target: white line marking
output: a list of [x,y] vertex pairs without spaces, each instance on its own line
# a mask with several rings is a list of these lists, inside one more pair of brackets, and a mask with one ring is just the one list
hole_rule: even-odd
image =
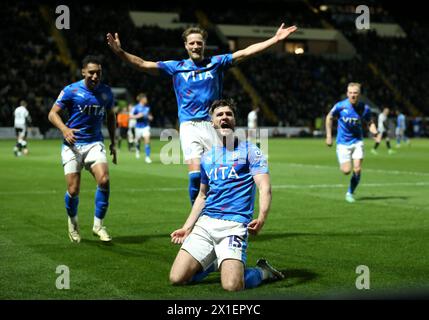
[[[348,187],[348,184],[312,184],[308,185],[302,184],[303,185],[291,184],[284,184],[282,185],[272,185],[272,189],[320,189],[339,188],[343,188]],[[429,186],[429,182],[399,182],[397,183],[361,183],[359,187],[404,187],[408,186],[413,187],[424,187]],[[131,192],[129,193],[140,192],[162,192],[181,191],[185,191],[189,189],[182,187],[165,187],[161,188],[149,188],[127,189],[114,189],[110,191],[116,193]],[[0,195],[14,195],[37,194],[61,194],[66,192],[63,190],[58,191],[56,190],[40,190],[36,191],[0,191]],[[81,190],[81,192],[86,193],[94,193],[94,190],[87,189],[89,190]]]
[[[348,187],[349,184],[315,184],[313,185],[273,185],[272,188],[275,189],[308,189],[315,188],[320,189],[337,188],[341,188]],[[362,183],[358,186],[363,187],[392,187],[399,186],[397,187],[408,186],[429,186],[429,182],[402,182],[398,183]]]
[[[364,168],[363,171],[366,172],[372,172],[389,174],[398,175],[410,175],[425,176],[429,176],[429,173],[425,172],[405,171],[394,170],[390,170],[372,169]],[[316,165],[305,164],[293,163],[285,163],[285,165],[288,165],[294,167],[307,167],[321,169],[337,169],[337,167],[330,166]]]

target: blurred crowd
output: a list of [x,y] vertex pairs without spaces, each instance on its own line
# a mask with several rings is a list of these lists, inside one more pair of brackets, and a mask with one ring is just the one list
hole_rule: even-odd
[[[318,16],[302,2],[292,2],[284,7],[272,7],[272,1],[250,1],[246,9],[239,13],[232,8],[216,7],[202,8],[213,23],[276,26],[285,21],[288,25],[295,24],[299,26],[321,28],[325,19],[338,28],[344,28],[344,33],[355,46],[359,53],[352,60],[342,60],[306,54],[299,55],[270,52],[248,60],[239,66],[250,82],[278,117],[278,123],[271,123],[260,117],[261,125],[313,126],[315,119],[324,116],[335,102],[343,98],[347,83],[351,81],[362,82],[364,95],[380,107],[387,105],[394,109],[398,107],[406,111],[406,106],[402,98],[406,98],[424,114],[428,114],[428,97],[424,94],[429,75],[421,70],[423,65],[428,65],[427,28],[417,28],[414,21],[402,21],[408,38],[382,38],[372,31],[362,35],[344,26],[351,13],[351,6],[333,4],[322,16]],[[153,61],[187,58],[181,37],[182,29],[161,29],[156,26],[135,27],[129,15],[129,10],[149,10],[138,5],[116,6],[103,5],[103,14],[97,14],[98,7],[93,5],[72,4],[69,9],[72,14],[71,29],[62,31],[69,46],[72,58],[79,64],[85,55],[94,54],[100,57],[103,62],[103,80],[113,87],[125,87],[130,94],[128,103],[134,103],[134,97],[140,92],[147,92],[155,119],[153,126],[165,127],[177,125],[177,107],[171,80],[165,77],[153,78],[126,65],[109,50],[105,38],[107,32],[119,32],[124,50]],[[0,8],[0,36],[3,45],[0,51],[0,126],[13,126],[12,114],[21,99],[27,100],[33,121],[44,133],[50,126],[47,120],[47,113],[63,86],[80,79],[80,69],[73,72],[60,61],[58,49],[40,13],[38,4],[19,2]],[[245,125],[247,114],[252,108],[252,101],[230,71],[225,74],[224,97],[234,97],[239,106],[238,125]],[[225,53],[227,49],[217,37],[215,32],[209,32],[207,55]],[[369,68],[370,62],[375,64],[400,91],[401,97],[396,96]],[[393,22],[387,11],[375,5],[371,9],[378,21]],[[196,23],[195,14],[178,10],[182,22]],[[156,4],[152,11],[168,11],[173,9],[165,7],[156,9]],[[318,1],[313,1],[312,5],[319,5]]]
[[302,28],[322,28],[322,24],[319,18],[309,9],[308,5],[300,1],[296,1],[282,2],[270,0],[264,1],[248,1],[245,6],[240,10],[228,7],[218,6],[212,7],[210,1],[206,3],[205,11],[208,15],[210,20],[218,24],[252,25],[261,26],[278,26],[282,23],[288,25],[296,25]]
[[2,44],[0,51],[0,126],[13,126],[13,112],[20,100],[25,99],[31,107],[31,115],[34,123],[38,125],[41,131],[47,130],[49,126],[46,115],[46,104],[59,94],[58,90],[69,78],[69,69],[59,60],[58,50],[43,21],[39,11],[37,3],[18,2],[11,5],[4,4],[0,8],[0,37]]

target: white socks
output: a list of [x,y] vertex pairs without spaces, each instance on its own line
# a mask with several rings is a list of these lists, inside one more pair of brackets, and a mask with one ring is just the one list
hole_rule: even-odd
[[73,217],[69,217],[70,224],[71,222],[73,225],[77,225],[78,223],[78,216],[76,215]]
[[103,221],[104,220],[97,218],[95,215],[94,217],[94,223],[93,227],[94,229],[98,229],[102,227]]
[[260,270],[261,270],[262,274],[262,280],[266,280],[270,278],[271,275],[269,271],[264,268],[256,267],[257,268]]

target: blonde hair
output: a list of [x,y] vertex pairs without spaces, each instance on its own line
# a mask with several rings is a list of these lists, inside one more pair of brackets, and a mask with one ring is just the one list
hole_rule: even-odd
[[348,88],[354,86],[354,87],[358,87],[360,92],[361,90],[361,83],[355,82],[350,82],[347,87]]

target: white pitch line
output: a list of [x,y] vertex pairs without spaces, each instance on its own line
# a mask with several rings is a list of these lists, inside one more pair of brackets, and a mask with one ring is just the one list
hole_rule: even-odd
[[[308,185],[285,184],[281,185],[272,185],[272,189],[319,189],[340,188],[344,188],[348,186],[348,184],[312,184]],[[404,187],[408,186],[413,187],[424,187],[429,186],[429,182],[400,182],[396,183],[361,183],[360,186],[363,187]],[[164,187],[162,188],[153,188],[119,189],[117,190],[113,189],[112,192],[116,193],[131,192],[129,193],[142,192],[161,192],[182,191],[186,191],[188,188],[178,187]],[[0,195],[15,195],[38,194],[61,194],[65,192],[64,190],[56,191],[58,190],[47,190],[43,191],[40,190],[36,191],[0,191]],[[96,191],[87,189],[89,190],[81,190],[81,192],[86,193],[93,193]]]
[[[273,185],[272,188],[275,189],[305,189],[310,188],[308,189],[315,188],[319,189],[338,188],[343,188],[349,186],[349,184],[315,184],[313,185]],[[429,186],[429,182],[401,182],[399,183],[361,183],[359,187],[385,187],[406,186]]]
[[[405,171],[396,170],[392,170],[372,169],[364,168],[363,171],[366,172],[372,172],[389,174],[398,175],[410,175],[425,176],[429,176],[429,173],[425,172]],[[291,163],[284,163],[287,165],[295,167],[307,167],[319,169],[336,169],[337,167],[330,166],[316,165],[307,164]]]
[[[152,188],[130,189],[120,189],[111,191],[116,193],[119,192],[147,192],[152,191],[159,192],[182,191],[189,190],[186,188],[180,187],[167,187],[163,188]],[[65,190],[44,190],[46,191],[40,190],[35,191],[0,191],[0,195],[10,195],[33,194],[52,194],[65,193]],[[85,190],[81,190],[81,193],[94,193],[96,189],[90,190],[92,189],[87,189]]]

